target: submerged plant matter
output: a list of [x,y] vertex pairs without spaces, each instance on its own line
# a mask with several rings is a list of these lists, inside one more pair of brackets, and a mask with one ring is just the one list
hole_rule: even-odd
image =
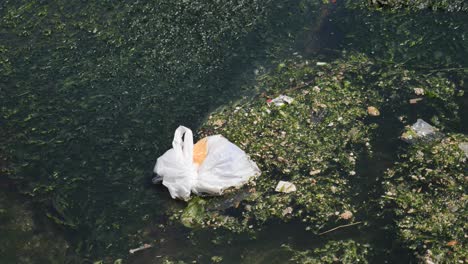
[[66,262],[69,245],[66,241],[63,236],[57,235],[50,224],[45,224],[43,217],[37,217],[32,209],[34,206],[31,202],[27,201],[6,192],[3,188],[0,194],[0,259],[2,263],[22,263],[26,264],[43,263],[56,263],[58,264]]
[[363,244],[350,240],[346,241],[331,241],[323,246],[323,247],[312,250],[303,251],[299,251],[286,247],[293,253],[289,263],[306,264],[314,264],[341,263],[345,264],[360,263],[370,263],[368,259],[372,253],[369,245]]
[[397,231],[404,244],[409,248],[425,263],[468,263],[468,246],[466,242],[466,231],[468,220],[468,199],[466,188],[468,183],[467,172],[467,157],[459,145],[468,141],[467,135],[453,134],[435,142],[421,142],[410,147],[407,153],[401,154],[401,160],[392,168],[387,171],[384,183],[385,191],[382,204],[387,208],[395,208]]
[[181,123],[195,127],[208,110],[236,93],[231,83],[239,70],[233,69],[251,56],[264,56],[247,47],[249,41],[266,44],[274,33],[287,38],[290,28],[283,30],[283,23],[296,19],[287,12],[300,13],[299,2],[291,7],[283,4],[289,1],[149,1],[126,2],[104,1],[69,2],[60,0],[52,2],[32,0],[8,1],[0,3],[0,125],[1,142],[0,154],[6,165],[2,173],[14,180],[20,192],[31,197],[52,221],[76,232],[71,235],[75,251],[84,256],[121,255],[140,244],[138,231],[148,224],[148,219],[160,220],[165,214],[165,206],[178,207],[177,203],[163,199],[167,193],[156,192],[146,185],[155,158],[167,149],[174,129]]
[[403,8],[413,10],[425,10],[429,9],[435,11],[445,11],[454,12],[459,11],[468,12],[468,3],[464,0],[347,0],[350,5],[364,7],[378,8],[398,10]]

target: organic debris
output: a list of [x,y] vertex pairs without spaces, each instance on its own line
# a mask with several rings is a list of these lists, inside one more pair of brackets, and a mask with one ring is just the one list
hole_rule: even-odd
[[351,219],[353,217],[353,213],[347,210],[348,211],[346,211],[341,214],[340,213],[340,218],[346,220]]
[[440,263],[466,263],[468,259],[468,246],[464,243],[460,243],[456,241],[466,241],[466,223],[468,223],[468,201],[466,193],[467,179],[466,175],[467,161],[465,154],[459,147],[459,143],[468,141],[467,135],[454,134],[446,137],[440,141],[429,142],[420,142],[411,146],[406,154],[402,155],[403,160],[395,164],[394,168],[388,170],[383,184],[387,194],[384,200],[384,207],[393,209],[397,216],[396,223],[398,227],[397,231],[405,246],[413,251],[415,255],[423,258],[430,251],[430,258],[434,260],[444,260]]
[[295,250],[289,246],[285,245],[282,247],[289,251],[292,256],[288,263],[298,263],[317,264],[352,263],[361,263],[365,264],[370,263],[369,260],[374,253],[371,246],[368,244],[359,243],[352,240],[330,240],[323,246],[310,250],[301,251]]
[[380,115],[380,111],[375,107],[371,106],[370,105],[367,109],[368,114],[372,116],[378,116]]

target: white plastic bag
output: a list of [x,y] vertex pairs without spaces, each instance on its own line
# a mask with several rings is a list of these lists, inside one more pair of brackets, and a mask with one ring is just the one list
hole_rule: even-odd
[[172,198],[177,199],[189,200],[191,192],[199,194],[221,195],[225,189],[232,187],[239,187],[248,182],[251,178],[256,177],[261,173],[256,164],[247,156],[245,152],[229,141],[220,135],[216,135],[207,137],[207,155],[203,162],[199,165],[193,162],[193,153],[194,147],[192,130],[183,126],[179,126],[175,131],[173,143],[173,148],[169,150],[157,159],[154,172],[163,179],[163,185],[168,188]]

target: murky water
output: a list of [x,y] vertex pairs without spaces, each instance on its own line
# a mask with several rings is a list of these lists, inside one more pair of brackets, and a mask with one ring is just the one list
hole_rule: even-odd
[[[185,203],[172,200],[164,187],[151,185],[152,168],[157,157],[170,147],[173,131],[180,123],[196,129],[213,109],[259,91],[252,91],[256,70],[263,71],[276,62],[297,52],[303,56],[329,61],[346,51],[358,51],[396,65],[402,64],[428,75],[441,71],[449,72],[461,89],[466,89],[468,58],[468,15],[464,13],[386,13],[347,9],[342,1],[328,4],[313,3],[307,8],[300,8],[297,2],[272,4],[254,1],[230,5],[173,3],[168,1],[159,5],[145,1],[132,4],[116,4],[109,1],[67,4],[60,1],[50,4],[40,1],[7,2],[1,3],[0,52],[0,98],[2,115],[0,121],[2,176],[0,186],[2,192],[7,193],[0,209],[7,210],[9,204],[25,204],[24,210],[34,212],[30,221],[36,221],[34,229],[0,237],[1,245],[13,243],[7,250],[0,250],[0,263],[41,263],[40,252],[54,246],[39,241],[36,246],[26,246],[27,242],[37,238],[37,233],[56,234],[64,252],[62,257],[46,261],[90,262],[102,260],[107,264],[121,258],[131,263],[159,263],[167,256],[186,261],[211,262],[213,256],[221,256],[224,263],[284,263],[290,255],[281,245],[286,244],[301,249],[310,249],[324,244],[328,241],[352,238],[380,249],[374,262],[404,263],[410,261],[410,255],[396,243],[393,234],[379,227],[392,220],[374,216],[374,201],[380,194],[379,175],[396,160],[400,141],[392,136],[402,129],[399,122],[383,110],[374,157],[360,157],[359,177],[355,179],[357,199],[369,205],[369,211],[362,214],[371,225],[359,229],[353,226],[319,238],[305,233],[303,224],[271,222],[255,237],[214,231],[190,230],[170,221],[167,213],[169,209],[185,207]],[[467,132],[466,114],[448,124],[446,131]],[[430,119],[432,114],[422,104],[407,110],[415,116]],[[130,256],[127,251],[144,243],[153,244],[152,248]],[[466,95],[460,99],[461,113],[467,113]],[[13,211],[10,218],[0,218],[0,226],[17,217]],[[32,255],[26,260],[20,255]]]

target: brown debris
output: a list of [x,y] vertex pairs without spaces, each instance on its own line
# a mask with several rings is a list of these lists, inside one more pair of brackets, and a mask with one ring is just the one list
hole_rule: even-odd
[[375,107],[373,106],[369,106],[367,109],[368,114],[372,116],[378,116],[380,115],[380,111]]

